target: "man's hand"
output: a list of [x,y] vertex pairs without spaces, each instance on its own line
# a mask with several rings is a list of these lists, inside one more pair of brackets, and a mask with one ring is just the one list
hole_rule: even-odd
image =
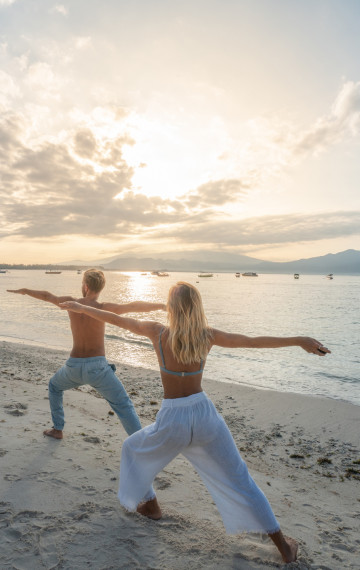
[[304,349],[306,352],[315,354],[319,356],[324,356],[328,353],[331,353],[331,351],[322,345],[321,342],[317,341],[317,340],[310,337],[299,337],[300,339],[300,344],[299,342],[300,347]]

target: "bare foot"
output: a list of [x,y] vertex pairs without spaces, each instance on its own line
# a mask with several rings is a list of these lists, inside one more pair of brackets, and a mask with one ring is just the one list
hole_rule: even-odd
[[282,534],[281,530],[277,531],[268,535],[277,547],[281,555],[284,562],[287,563],[293,562],[297,560],[298,543],[293,539]]
[[51,438],[58,439],[63,439],[63,434],[62,430],[58,430],[54,428],[46,430],[44,430],[43,434],[46,436],[53,437]]
[[287,544],[287,552],[282,553],[282,558],[285,563],[289,563],[297,560],[297,554],[299,545],[298,544],[296,540],[289,537],[285,536],[285,541]]
[[153,520],[157,520],[161,519],[162,515],[162,513],[156,497],[155,498],[139,505],[137,508],[137,512],[142,515],[147,517]]

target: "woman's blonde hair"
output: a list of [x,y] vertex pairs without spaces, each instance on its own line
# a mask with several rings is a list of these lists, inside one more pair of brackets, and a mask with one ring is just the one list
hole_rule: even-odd
[[169,327],[169,345],[174,356],[177,361],[183,364],[189,364],[205,360],[210,348],[210,343],[211,331],[208,326],[200,294],[196,288],[190,284],[185,282],[179,282],[169,290],[167,306]]

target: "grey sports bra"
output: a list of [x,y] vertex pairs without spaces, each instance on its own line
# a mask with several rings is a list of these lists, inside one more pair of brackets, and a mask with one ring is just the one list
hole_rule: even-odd
[[159,339],[159,343],[160,353],[162,361],[163,366],[160,366],[160,370],[161,370],[166,373],[169,374],[182,377],[187,376],[196,375],[203,372],[204,366],[204,362],[202,359],[200,362],[200,370],[191,372],[186,372],[172,371],[167,369],[165,363],[162,347],[161,341],[161,337],[164,329],[164,327],[163,327],[160,332]]

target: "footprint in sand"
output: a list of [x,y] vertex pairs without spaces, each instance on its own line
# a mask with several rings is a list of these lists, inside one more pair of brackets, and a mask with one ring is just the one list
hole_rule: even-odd
[[10,481],[20,481],[21,479],[21,477],[16,476],[18,475],[10,474],[6,474],[4,477],[5,480]]
[[165,478],[161,477],[156,477],[155,482],[155,486],[157,490],[163,490],[171,486],[171,482]]
[[28,407],[26,404],[19,403],[15,403],[13,404],[9,404],[4,406],[6,413],[16,416],[22,416],[25,414]]
[[84,437],[84,441],[91,443],[98,444],[102,443],[101,442],[100,438],[93,436],[86,436],[88,437]]

